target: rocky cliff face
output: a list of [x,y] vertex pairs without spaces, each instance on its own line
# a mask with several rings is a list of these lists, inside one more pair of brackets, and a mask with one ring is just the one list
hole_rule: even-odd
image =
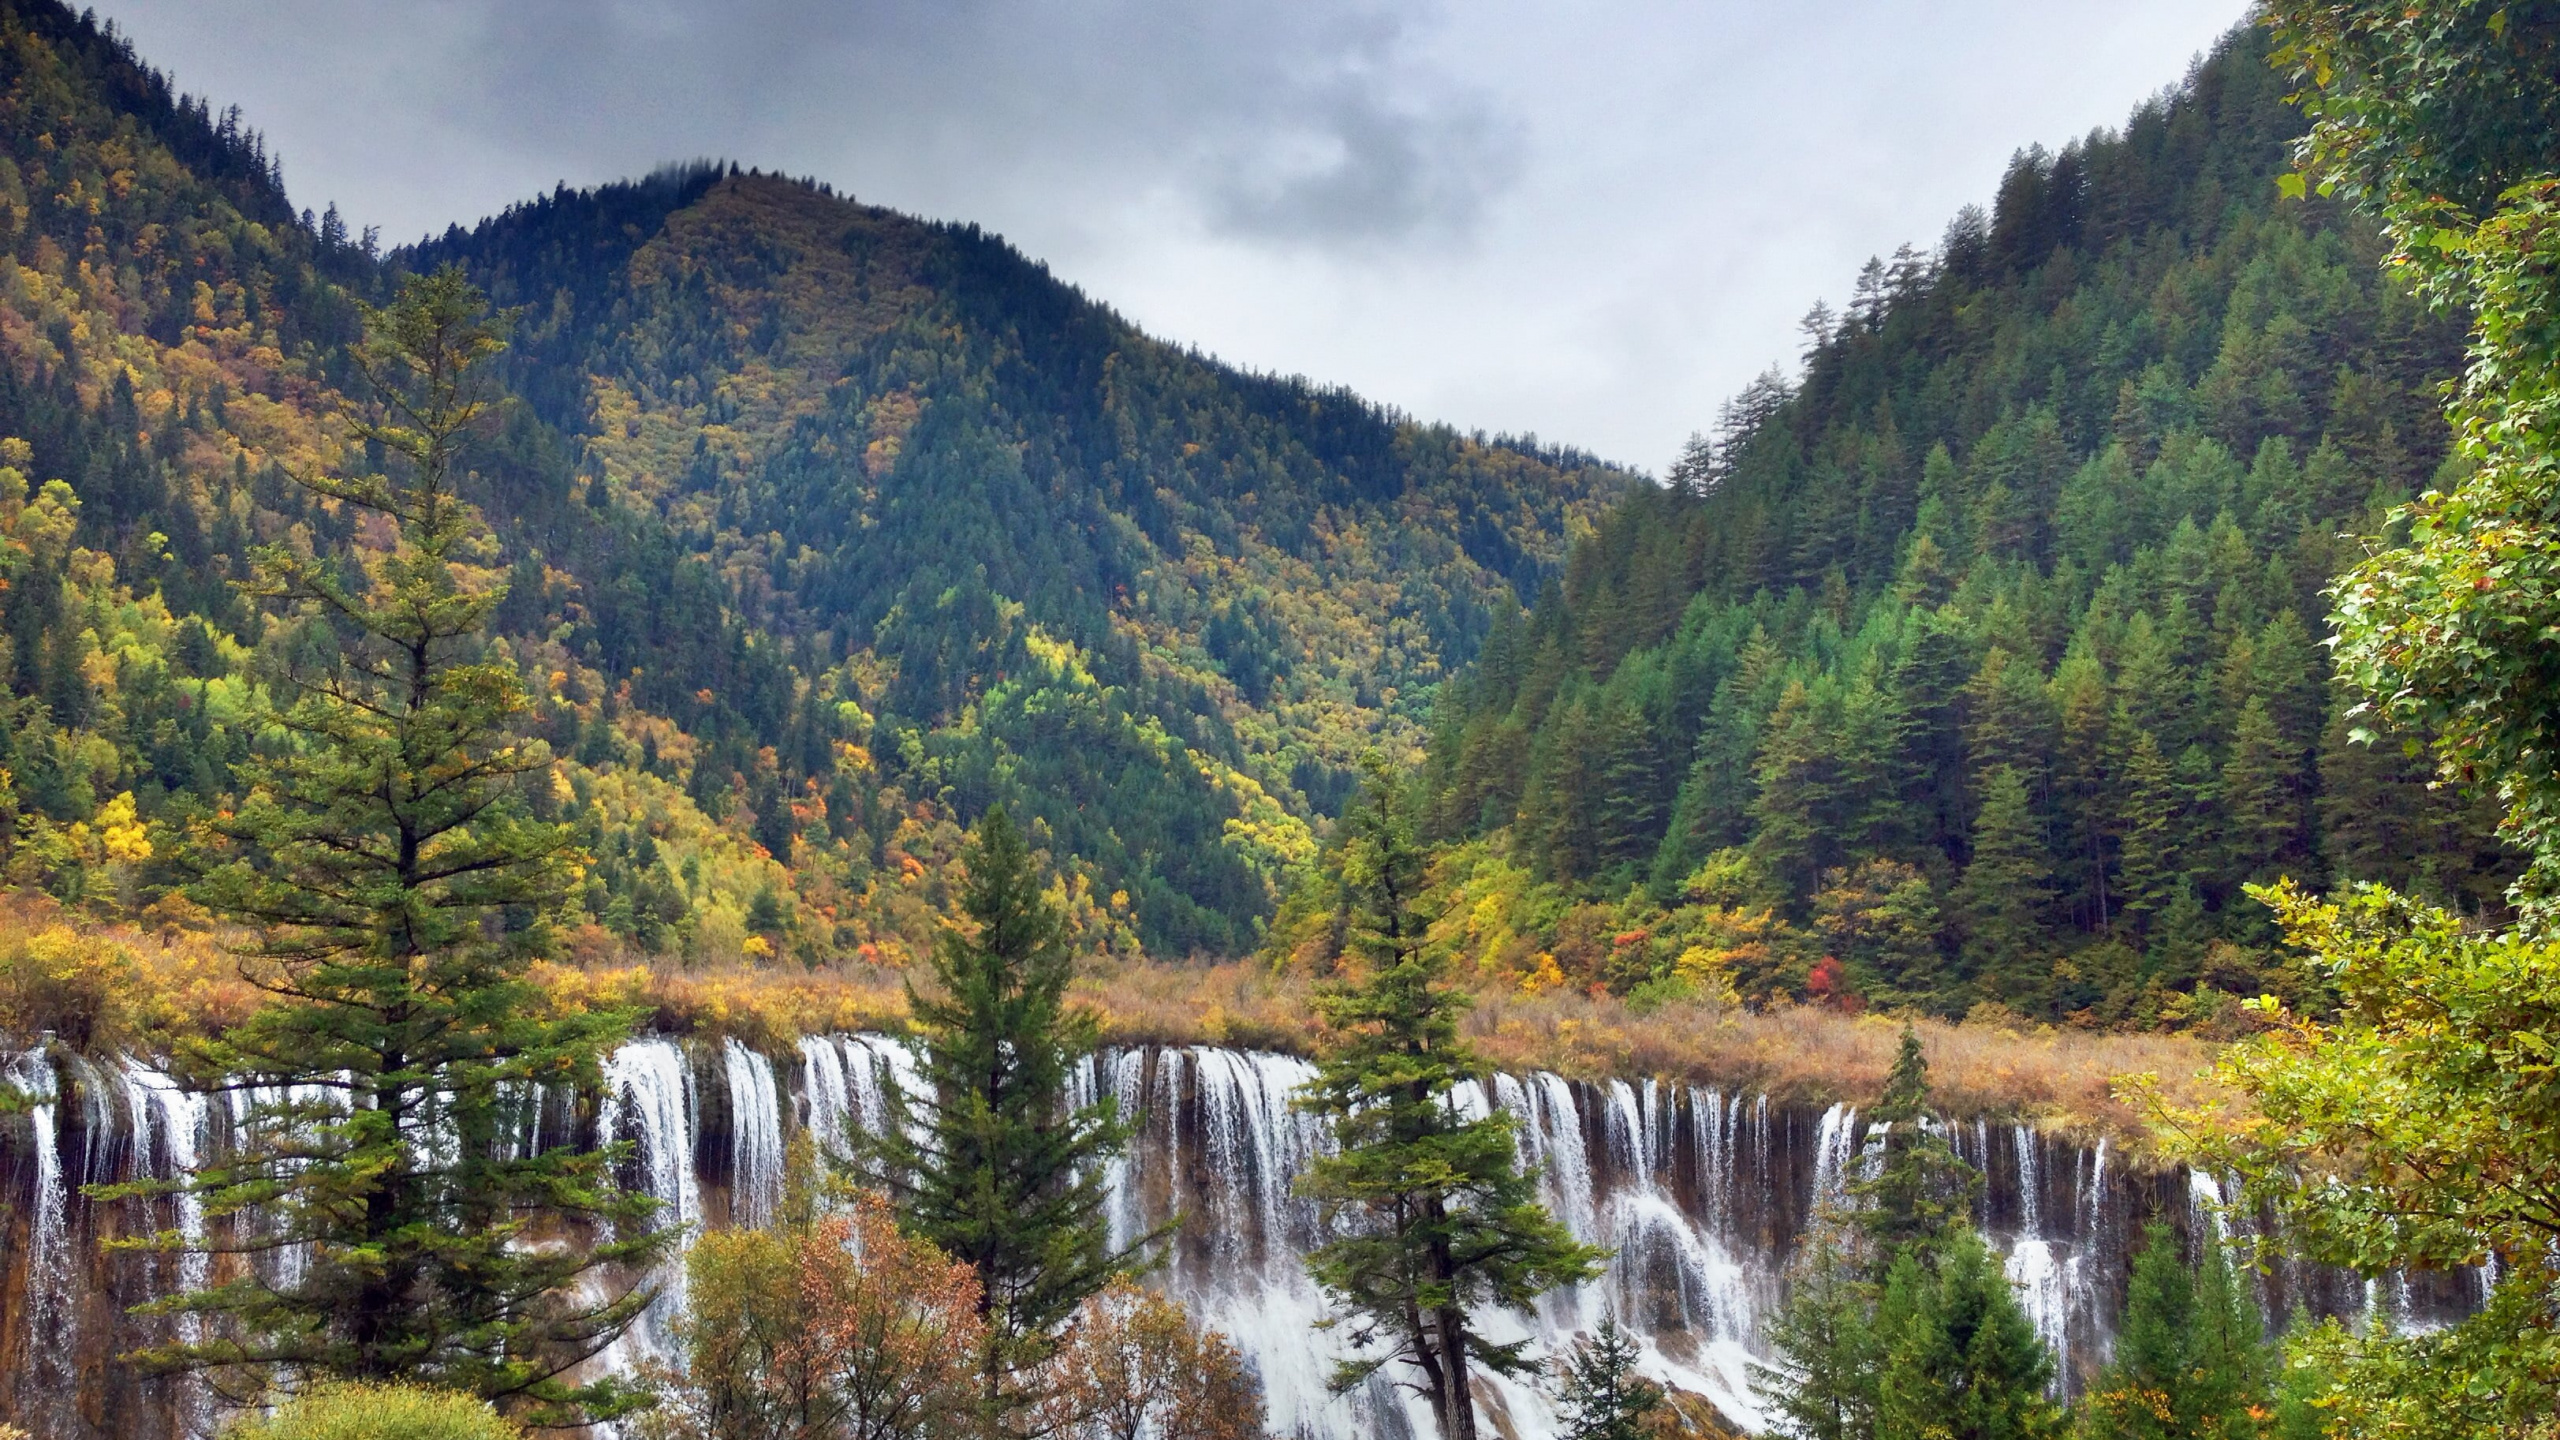
[[[1655,1082],[1590,1084],[1542,1074],[1497,1077],[1458,1100],[1518,1117],[1524,1157],[1544,1178],[1547,1201],[1578,1235],[1618,1250],[1605,1278],[1496,1324],[1497,1338],[1531,1337],[1553,1346],[1610,1312],[1644,1337],[1649,1370],[1756,1427],[1747,1369],[1810,1215],[1853,1178],[1872,1136],[1852,1108],[1819,1110]],[[89,1202],[82,1184],[169,1173],[221,1148],[256,1098],[189,1096],[144,1062],[84,1059],[35,1049],[10,1061],[10,1077],[41,1102],[0,1124],[0,1182],[9,1208],[0,1266],[0,1411],[45,1440],[174,1440],[212,1427],[212,1405],[190,1382],[142,1380],[115,1357],[186,1322],[130,1316],[129,1307],[209,1276],[202,1258],[100,1250],[108,1238],[202,1228],[204,1217],[178,1202]],[[1155,1280],[1238,1341],[1260,1372],[1275,1433],[1312,1439],[1419,1433],[1423,1420],[1384,1382],[1343,1398],[1326,1392],[1332,1340],[1312,1327],[1324,1309],[1301,1264],[1320,1223],[1290,1183],[1326,1139],[1287,1102],[1310,1068],[1286,1056],[1201,1047],[1110,1052],[1086,1068],[1083,1087],[1142,1117],[1142,1140],[1110,1175],[1113,1223],[1124,1237],[1178,1213],[1183,1225]],[[849,1130],[883,1125],[906,1054],[876,1035],[812,1037],[778,1060],[733,1042],[635,1040],[611,1060],[604,1096],[528,1096],[519,1145],[637,1141],[627,1181],[665,1202],[671,1217],[705,1227],[766,1223],[781,1198],[786,1144],[800,1130],[840,1153]],[[2163,1214],[2193,1235],[2225,1222],[2212,1177],[2136,1169],[2022,1126],[1963,1121],[1950,1127],[1957,1149],[1986,1176],[1977,1222],[2007,1257],[2008,1271],[2075,1388],[2104,1360],[2131,1253],[2146,1219]],[[2369,1283],[2335,1272],[2281,1265],[2261,1280],[2266,1314],[2387,1312],[2402,1327],[2440,1322],[2475,1303],[2477,1276],[2398,1277]],[[1526,1386],[1495,1384],[1488,1400],[1507,1434],[1550,1434],[1547,1403]],[[618,1351],[617,1364],[663,1348],[682,1290],[675,1282]],[[284,1249],[257,1262],[274,1279],[288,1279],[297,1257]]]

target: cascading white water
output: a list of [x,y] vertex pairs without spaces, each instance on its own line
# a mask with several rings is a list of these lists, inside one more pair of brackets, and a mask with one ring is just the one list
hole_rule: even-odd
[[43,1047],[37,1047],[12,1058],[5,1067],[5,1080],[31,1102],[27,1111],[36,1166],[34,1203],[28,1215],[28,1271],[27,1342],[29,1363],[47,1371],[57,1367],[63,1350],[62,1339],[68,1316],[63,1301],[69,1288],[70,1242],[67,1230],[67,1192],[61,1163],[59,1127],[59,1079]]
[[723,1045],[724,1070],[730,1105],[731,1202],[733,1223],[760,1228],[770,1223],[779,1206],[783,1192],[784,1148],[778,1091],[770,1060],[730,1038]]
[[2047,1235],[2044,1223],[2040,1134],[2029,1125],[2014,1125],[2012,1139],[2020,1211],[2019,1230],[2010,1240],[2004,1267],[2033,1326],[2056,1358],[2056,1388],[2064,1384],[2070,1370],[2070,1328],[2077,1298],[2078,1256],[2067,1238]]
[[2187,1176],[2194,1233],[2209,1234],[2226,1241],[2229,1237],[2229,1222],[2221,1184],[2215,1176],[2204,1170],[2190,1170]]
[[1522,1125],[1535,1129],[1540,1137],[1539,1154],[1545,1169],[1542,1184],[1550,1211],[1578,1237],[1597,1233],[1598,1221],[1592,1173],[1579,1106],[1573,1087],[1560,1076],[1541,1071],[1529,1078],[1525,1088],[1526,1109],[1517,1113]]
[[[155,1137],[167,1156],[166,1168],[151,1172],[171,1180],[192,1174],[202,1162],[211,1105],[208,1095],[185,1089],[162,1071],[127,1060],[122,1072],[133,1122],[138,1166],[148,1164]],[[201,1289],[210,1277],[210,1257],[193,1247],[205,1237],[204,1198],[182,1189],[175,1198],[179,1231],[190,1247],[180,1252],[178,1284],[181,1289]],[[197,1316],[180,1317],[181,1334],[194,1339]]]
[[1824,1113],[1817,1132],[1816,1155],[1811,1208],[1816,1212],[1838,1206],[1845,1197],[1858,1141],[1857,1109],[1844,1104],[1835,1104]]
[[[698,1114],[690,1068],[681,1050],[671,1040],[649,1039],[629,1043],[614,1051],[603,1067],[605,1098],[598,1120],[598,1142],[608,1146],[626,1139],[637,1141],[644,1192],[662,1205],[661,1222],[682,1227],[688,1236],[702,1224],[702,1205],[694,1153]],[[640,1355],[661,1355],[671,1351],[674,1321],[683,1314],[686,1273],[679,1257],[652,1278],[660,1292],[612,1358],[626,1363]]]
[[[1751,1096],[1651,1082],[1578,1084],[1540,1073],[1492,1076],[1451,1095],[1456,1114],[1509,1116],[1519,1156],[1554,1215],[1578,1238],[1616,1252],[1602,1277],[1544,1299],[1531,1314],[1485,1316],[1486,1338],[1555,1353],[1607,1313],[1637,1336],[1648,1373],[1716,1401],[1737,1424],[1760,1423],[1748,1375],[1753,1345],[1811,1209],[1842,1199],[1886,1133],[1844,1105],[1818,1117]],[[1426,1411],[1384,1377],[1339,1398],[1327,1388],[1341,1333],[1318,1329],[1329,1309],[1304,1267],[1325,1226],[1294,1183],[1331,1144],[1327,1127],[1292,1104],[1313,1068],[1291,1057],[1198,1047],[1105,1053],[1073,1075],[1074,1104],[1113,1100],[1142,1136],[1103,1173],[1114,1240],[1123,1246],[1177,1215],[1185,1222],[1150,1278],[1243,1347],[1264,1386],[1275,1433],[1314,1440],[1427,1431]],[[635,1141],[634,1182],[664,1204],[663,1223],[767,1222],[780,1196],[786,1137],[801,1127],[840,1162],[903,1111],[919,1126],[923,1110],[894,1100],[922,1094],[913,1055],[886,1036],[810,1036],[786,1073],[743,1044],[688,1048],[661,1037],[630,1042],[606,1062],[596,1138]],[[1979,1216],[2043,1337],[2080,1375],[2104,1355],[2110,1234],[2110,1184],[2108,1151],[2054,1151],[2030,1129],[1925,1122],[1996,1180]],[[81,1140],[88,1178],[178,1173],[226,1142],[260,1107],[320,1101],[326,1091],[235,1093],[228,1111],[141,1064],[101,1073],[104,1091],[122,1101],[102,1108],[79,1070]],[[17,1173],[33,1181],[34,1267],[65,1253],[61,1104],[29,1120],[42,1143]],[[661,1298],[607,1359],[621,1366],[667,1355],[684,1294],[680,1262],[650,1278]],[[1549,1400],[1530,1386],[1487,1378],[1479,1393],[1500,1429],[1527,1440],[1554,1432]],[[2400,1279],[2372,1286],[2366,1312],[2424,1321],[2432,1301]],[[498,1145],[526,1154],[544,1144],[542,1095],[528,1092]],[[2191,1178],[2192,1224],[2213,1234],[2225,1213],[2210,1175]],[[193,1255],[153,1285],[201,1284],[206,1257]],[[201,1235],[203,1213],[180,1203],[177,1227]],[[697,1170],[731,1180],[725,1211]],[[727,1116],[726,1133],[704,1133],[704,1116]],[[269,1284],[292,1278],[266,1261]],[[2353,1290],[2331,1309],[2355,1310]]]
[[[185,1088],[164,1072],[128,1058],[117,1073],[131,1124],[135,1176],[177,1181],[194,1174],[202,1163],[210,1137],[212,1097]],[[185,1292],[205,1288],[212,1277],[211,1256],[199,1248],[207,1235],[203,1196],[183,1188],[173,1195],[178,1232],[185,1243],[178,1253],[174,1288]],[[178,1416],[182,1430],[189,1435],[208,1435],[215,1429],[210,1397],[199,1382],[184,1381],[179,1391]],[[190,1343],[203,1338],[203,1318],[192,1313],[176,1317],[177,1337]]]
[[801,1061],[801,1084],[798,1099],[800,1124],[812,1138],[822,1159],[837,1160],[849,1158],[847,1096],[851,1093],[840,1039],[832,1036],[806,1036],[797,1043]]

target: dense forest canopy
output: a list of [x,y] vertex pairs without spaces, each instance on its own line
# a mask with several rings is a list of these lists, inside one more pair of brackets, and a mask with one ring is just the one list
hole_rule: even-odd
[[1247,948],[1368,747],[1414,753],[1435,685],[1561,563],[1565,535],[1631,478],[1584,455],[1424,426],[1337,390],[1239,372],[1147,337],[976,227],[928,224],[840,198],[821,185],[706,163],[539,201],[387,257],[335,215],[294,214],[261,138],[172,89],[109,29],[38,0],[0,6],[0,200],[6,200],[0,400],[13,479],[0,503],[14,585],[1,599],[13,692],[1,739],[9,878],[70,900],[152,905],[179,879],[169,854],[110,856],[99,841],[112,813],[166,839],[231,794],[240,760],[276,739],[252,718],[277,678],[335,653],[324,622],[256,616],[233,590],[255,545],[277,541],[346,559],[373,542],[344,511],[287,483],[349,455],[335,397],[362,391],[346,362],[357,306],[403,275],[456,264],[513,314],[504,404],[469,457],[465,490],[493,522],[510,586],[492,642],[543,700],[538,729],[567,763],[543,805],[574,816],[595,859],[583,908],[594,944],[697,957],[912,955],[945,905],[961,825],[1005,802],[1057,865],[1078,936],[1092,948],[1235,954]]
[[[43,0],[0,0],[0,1108],[34,1142],[18,1346],[70,1335],[65,1221],[73,1174],[94,1208],[77,1234],[150,1255],[142,1318],[180,1318],[112,1363],[199,1374],[245,1406],[324,1386],[233,1434],[420,1414],[419,1381],[564,1425],[665,1405],[641,1432],[1247,1436],[1260,1382],[1226,1339],[1132,1282],[1181,1220],[1131,1234],[1132,1088],[1089,1068],[1117,996],[1175,985],[1217,1044],[1273,1043],[1223,998],[1295,1001],[1297,1062],[1194,1051],[1211,1160],[1314,1204],[1306,1271],[1347,1340],[1335,1393],[1391,1373],[1471,1440],[1480,1385],[1546,1365],[1562,1435],[1632,1440],[1697,1419],[1606,1312],[1566,1354],[1496,1337],[1555,1291],[1671,1239],[1681,1329],[1763,1345],[1749,1383],[1790,1430],[1824,1438],[2546,1434],[2560,1380],[2560,5],[2276,0],[2121,130],[2019,153],[1989,209],[1866,267],[1844,313],[1816,305],[1793,373],[1775,368],[1651,485],[1586,456],[1419,425],[1338,391],[1240,373],[1149,338],[975,230],[710,162],[569,192],[388,256],[285,199],[277,163],[237,114],[176,93],[109,28]],[[1704,1050],[1758,1051],[1757,1151],[1807,1162],[1779,1304],[1694,1329],[1691,1279],[1784,1228],[1653,1229],[1730,1183],[1744,1092],[1662,1085]],[[2214,1091],[2182,1109],[2157,1076],[2112,1076],[2190,1183],[2069,1165],[2074,1239],[2039,1220],[2037,1125],[2071,1121],[2054,1054],[2217,1057]],[[913,1066],[804,1119],[774,1054],[848,1026],[904,1026]],[[2234,1258],[2366,1277],[2356,1326],[2297,1315],[2279,1347]],[[2088,1288],[2112,1285],[2103,1215],[2147,1226],[2120,1320],[2066,1371]],[[1769,1050],[1815,1054],[1838,1104],[1772,1130]],[[2015,1120],[2018,1228],[1994,1246],[1982,1107]],[[1931,1050],[2008,1082],[1980,1108],[1970,1155],[1933,1087]],[[2467,1299],[2438,1328],[2404,1330],[2383,1283],[2461,1275]],[[702,1192],[696,1077],[717,1044],[730,1169]],[[1497,1095],[1540,1025],[1562,1055],[1514,1095],[1561,1093],[1560,1132]],[[1079,994],[1095,956],[1255,946],[1275,963],[1117,968]],[[671,1296],[683,1367],[625,1369],[622,1339]],[[1901,1031],[1879,1094],[1827,1050]],[[1246,1061],[1260,1089],[1208,1101],[1209,1060]],[[709,1215],[680,1287],[654,1266]],[[484,1405],[445,1411],[471,1433],[513,1433]]]
[[2497,909],[2514,865],[2479,812],[2328,685],[2324,588],[2447,457],[2437,387],[2459,364],[2460,319],[2430,313],[2378,271],[2379,236],[2338,202],[2280,200],[2275,183],[2301,125],[2254,29],[2240,31],[2120,130],[2016,156],[1989,211],[1964,210],[1935,249],[1869,262],[1845,310],[1814,309],[1800,373],[1772,372],[1732,401],[1669,475],[1613,508],[1523,619],[1497,627],[1476,667],[1444,691],[1421,789],[1453,940],[1511,979],[1676,990],[1707,986],[1962,1013],[1985,1000],[2034,1017],[2149,1023],[2213,1010],[2212,994],[2291,984],[2268,960],[2271,918],[2241,887],[2278,876],[2380,879],[2470,910]]
[[[7,11],[6,313],[7,541],[19,582],[2,596],[13,690],[2,748],[10,880],[72,901],[182,910],[172,837],[231,793],[273,681],[335,652],[317,617],[259,617],[232,589],[260,542],[350,557],[368,538],[288,481],[349,453],[335,415],[359,302],[401,275],[457,264],[513,314],[503,404],[463,482],[493,522],[509,587],[492,642],[541,698],[537,729],[565,762],[536,807],[575,819],[591,855],[579,944],[699,958],[913,956],[948,901],[961,826],[1001,802],[1054,861],[1077,942],[1095,950],[1240,953],[1312,857],[1365,749],[1417,758],[1447,937],[1505,983],[1798,996],[2144,1024],[2211,1017],[2222,995],[2278,984],[2251,879],[2369,877],[2494,912],[2514,865],[2471,804],[2330,691],[2322,589],[2445,460],[2434,386],[2455,369],[2461,332],[2378,275],[2379,238],[2336,202],[2279,200],[2273,181],[2301,124],[2246,30],[2117,131],[2018,156],[1989,210],[1960,214],[1936,247],[1870,263],[1842,313],[1816,308],[1801,369],[1755,382],[1653,487],[1576,453],[1439,430],[1302,381],[1242,374],[1149,338],[976,227],[915,222],[804,182],[708,162],[540,199],[388,257],[333,216],[294,215],[260,138],[149,72],[111,32],[32,2]],[[1299,946],[1333,911],[1318,879],[1268,943]]]

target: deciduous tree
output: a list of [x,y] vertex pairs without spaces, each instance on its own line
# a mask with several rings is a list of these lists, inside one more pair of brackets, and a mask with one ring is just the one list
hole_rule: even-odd
[[1122,1278],[1086,1303],[1055,1360],[1049,1407],[1056,1420],[1052,1433],[1078,1440],[1259,1440],[1264,1435],[1262,1395],[1240,1353],[1224,1334],[1199,1330],[1181,1304]]

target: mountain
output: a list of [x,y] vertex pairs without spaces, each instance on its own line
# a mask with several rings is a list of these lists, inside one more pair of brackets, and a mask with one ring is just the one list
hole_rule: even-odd
[[[458,264],[516,316],[499,422],[474,456],[473,488],[511,573],[498,644],[544,700],[541,729],[565,761],[548,805],[581,821],[592,853],[588,945],[703,955],[903,953],[929,935],[959,828],[998,802],[1030,820],[1088,945],[1179,953],[1246,950],[1368,747],[1416,754],[1436,685],[1561,564],[1566,539],[1633,479],[1584,455],[1451,432],[1302,381],[1247,374],[1149,337],[977,227],[924,223],[776,175],[703,164],[586,192],[561,191],[391,255],[286,202],[278,170],[238,116],[177,95],[112,32],[51,3],[0,4],[0,250],[0,435],[17,438],[0,491],[11,702],[0,737],[9,879],[79,904],[164,905],[177,829],[226,796],[256,694],[333,652],[318,619],[261,617],[230,589],[254,544],[279,541],[342,554],[368,542],[334,506],[305,500],[289,473],[351,461],[339,416],[360,309],[406,273]],[[158,837],[149,860],[110,857],[101,838],[120,817]]]
[[[1727,405],[1714,437],[1694,441],[1666,486],[1632,491],[1582,542],[1524,620],[1497,627],[1475,669],[1445,690],[1418,796],[1435,840],[1443,932],[1506,983],[1598,985],[1646,996],[1707,988],[1963,1013],[1977,1006],[2090,1025],[2208,1024],[2230,1015],[2230,996],[2291,987],[2249,881],[2378,879],[2475,910],[2497,908],[2513,868],[2477,805],[2435,790],[2395,736],[2358,744],[2365,722],[2327,685],[2323,586],[2432,474],[2448,450],[2436,386],[2457,369],[2463,332],[2380,277],[2378,238],[2336,204],[2279,200],[2275,179],[2301,123],[2246,28],[2120,129],[2016,157],[1989,212],[1966,209],[1935,251],[1870,261],[1844,314],[1817,307],[1802,372],[1769,375]],[[1329,896],[1300,897],[1276,942],[1283,949],[1329,933]]]

